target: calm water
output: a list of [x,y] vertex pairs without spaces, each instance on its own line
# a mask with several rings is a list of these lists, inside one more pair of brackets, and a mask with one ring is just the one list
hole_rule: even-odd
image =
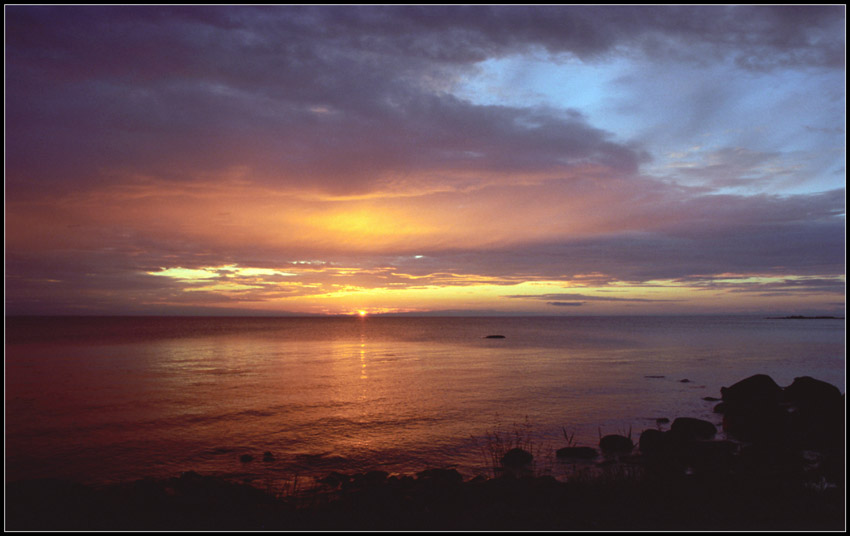
[[[720,422],[703,396],[719,396],[719,389],[753,374],[768,373],[782,386],[805,374],[845,388],[845,324],[843,320],[774,320],[750,317],[421,318],[11,318],[6,320],[6,480],[35,477],[65,477],[91,483],[174,476],[187,469],[275,486],[294,478],[373,469],[410,473],[429,467],[455,467],[468,477],[489,471],[481,448],[489,431],[509,432],[529,425],[535,443],[546,451],[566,446],[562,429],[574,433],[577,444],[595,446],[601,434],[632,431],[635,438],[660,417],[694,416]],[[553,458],[546,462],[557,478],[569,468]],[[241,454],[254,454],[254,462],[241,463]],[[274,452],[275,461],[262,461],[264,451]],[[489,334],[504,334],[504,339],[484,339]]]

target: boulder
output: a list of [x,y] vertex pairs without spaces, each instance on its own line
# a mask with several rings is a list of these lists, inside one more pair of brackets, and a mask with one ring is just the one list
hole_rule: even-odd
[[772,405],[727,404],[724,409],[723,416],[723,428],[726,433],[735,438],[742,441],[763,443],[768,442],[781,442],[786,435],[789,421],[789,415],[786,409],[778,404]]
[[783,400],[795,406],[800,410],[806,412],[820,412],[829,411],[836,406],[841,404],[841,393],[839,389],[832,384],[806,376],[795,378],[792,384],[783,390]]
[[669,445],[669,439],[666,433],[656,429],[648,429],[641,433],[639,440],[639,448],[642,453],[647,456],[654,457],[662,456],[668,453]]
[[601,437],[599,445],[604,455],[629,454],[635,446],[630,438],[616,434],[612,434]]
[[820,450],[827,449],[843,449],[846,425],[844,397],[836,387],[828,383],[808,377],[799,377],[783,391],[783,398],[790,407],[789,426],[789,438],[801,447]]
[[716,426],[710,422],[700,419],[685,417],[675,418],[671,426],[671,431],[675,434],[683,436],[685,438],[695,440],[708,440],[714,438],[717,431]]
[[767,405],[774,405],[778,403],[782,394],[782,388],[776,384],[770,376],[762,374],[758,374],[749,377],[736,383],[729,387],[721,387],[721,396],[723,401],[728,404]]

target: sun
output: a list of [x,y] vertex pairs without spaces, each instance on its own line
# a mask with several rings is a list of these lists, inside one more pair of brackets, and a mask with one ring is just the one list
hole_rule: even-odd
[[360,317],[366,317],[368,314],[368,312],[364,310],[358,310],[357,313]]

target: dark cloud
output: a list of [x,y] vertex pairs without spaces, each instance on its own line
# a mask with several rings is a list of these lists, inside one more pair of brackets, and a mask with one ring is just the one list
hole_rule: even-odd
[[576,293],[556,293],[554,294],[528,295],[514,295],[502,296],[508,298],[530,299],[547,300],[581,300],[583,301],[565,302],[547,302],[548,305],[568,306],[575,305],[581,305],[587,301],[628,302],[665,302],[674,300],[654,299],[630,298],[588,295]]
[[[755,273],[779,276],[790,274],[837,276],[845,273],[845,242],[844,189],[819,194],[788,196],[692,195],[682,190],[678,195],[654,195],[648,190],[620,205],[608,205],[609,213],[623,217],[620,229],[588,236],[550,240],[463,252],[431,250],[418,252],[434,257],[432,262],[462,273],[478,273],[495,276],[515,276],[519,274],[536,279],[573,279],[583,275],[598,284],[615,280],[639,283],[653,280],[676,279],[702,274]],[[428,264],[411,264],[409,269],[413,274],[434,269]]]
[[626,48],[656,50],[662,41],[672,54],[686,44],[746,55],[747,65],[779,55],[785,60],[834,66],[836,42],[827,30],[844,16],[841,8],[748,7],[583,7],[389,6],[185,7],[13,6],[7,8],[7,101],[16,104],[7,108],[7,178],[10,188],[26,188],[35,182],[76,186],[130,172],[179,179],[232,166],[247,166],[255,179],[286,184],[300,184],[341,193],[366,191],[398,177],[426,172],[430,174],[567,172],[572,166],[591,164],[632,173],[643,156],[633,148],[613,142],[609,135],[574,117],[543,110],[472,106],[445,93],[476,61],[539,48],[589,59]]
[[753,293],[762,296],[772,296],[781,295],[786,296],[790,293],[802,294],[821,293],[828,293],[845,294],[846,284],[843,278],[837,276],[833,278],[807,277],[767,282],[749,281],[746,276],[737,276],[726,277],[719,281],[710,277],[694,276],[687,278],[683,278],[679,281],[687,284],[693,288],[709,290],[723,290],[738,293]]

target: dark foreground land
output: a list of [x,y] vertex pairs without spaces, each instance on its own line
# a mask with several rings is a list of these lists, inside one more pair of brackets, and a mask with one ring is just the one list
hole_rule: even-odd
[[825,490],[803,489],[780,479],[694,477],[656,480],[565,483],[546,477],[511,479],[505,478],[461,482],[449,476],[386,480],[367,484],[330,496],[282,500],[245,484],[231,484],[215,478],[189,473],[167,481],[140,481],[127,485],[97,490],[65,482],[29,482],[11,486],[7,495],[6,530],[445,530],[844,530],[844,490],[834,488]]
[[668,431],[644,430],[637,445],[623,436],[605,436],[597,449],[571,446],[560,450],[558,456],[592,457],[595,470],[563,482],[536,474],[531,454],[516,447],[500,454],[499,478],[480,477],[465,481],[454,469],[429,469],[412,476],[392,476],[380,471],[351,475],[333,473],[312,488],[280,497],[257,488],[191,472],[167,480],[144,480],[101,488],[54,480],[33,480],[6,484],[6,530],[785,530],[845,530],[845,447],[844,398],[836,388],[809,378],[799,378],[784,390],[766,376],[757,375],[724,389],[716,411],[723,413],[726,435],[735,439],[715,439],[714,424],[694,419],[676,419]]

